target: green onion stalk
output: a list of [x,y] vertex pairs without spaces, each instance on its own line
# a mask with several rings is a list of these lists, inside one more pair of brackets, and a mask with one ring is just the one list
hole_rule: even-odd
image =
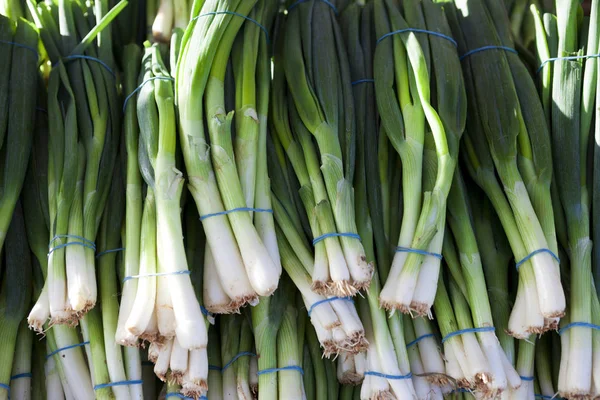
[[343,385],[358,385],[362,383],[366,366],[366,353],[359,353],[355,354],[343,352],[338,355],[336,368],[337,374],[337,380]]
[[0,252],[3,247],[14,210],[23,186],[32,144],[35,119],[38,83],[38,34],[33,26],[22,20],[15,24],[8,18],[0,15],[0,49],[6,58],[0,70],[0,166],[2,173],[0,180]]
[[[464,128],[466,109],[465,93],[462,78],[448,81],[441,77],[447,74],[461,75],[457,73],[459,63],[456,50],[450,41],[437,37],[421,40],[411,31],[383,39],[375,49],[375,84],[378,107],[386,133],[402,160],[404,210],[398,245],[400,250],[407,248],[439,254],[442,245],[445,220],[446,200],[457,160],[458,144]],[[435,295],[435,286],[440,268],[440,258],[433,256],[426,256],[410,251],[397,251],[380,298],[381,306],[406,312],[413,311],[420,315],[428,315]],[[414,25],[440,30],[446,35],[450,32],[440,7],[430,4],[407,3],[405,7],[405,20],[396,6],[390,2],[377,1],[375,5],[378,38],[388,33]],[[426,136],[432,136],[437,165],[434,187],[422,194],[421,183],[424,167],[423,150]],[[435,90],[438,98],[430,99],[429,73],[432,68],[432,76],[437,77]],[[399,94],[399,102],[391,97],[394,93],[394,81]],[[424,129],[427,120],[427,135]]]
[[23,400],[32,398],[33,384],[31,375],[32,367],[32,361],[33,339],[34,333],[30,331],[25,320],[23,320],[18,329],[17,338],[14,349],[14,355],[10,383],[10,398],[16,400]]
[[[548,126],[545,122],[545,116],[542,104],[539,99],[535,85],[528,69],[519,56],[513,53],[507,53],[507,56],[520,105],[518,145],[518,165],[535,211],[540,223],[549,248],[554,254],[558,254],[558,248],[551,192],[552,170],[552,158],[550,136]],[[502,45],[510,47],[514,46],[508,31],[508,23],[505,10],[496,2],[488,1],[487,6],[501,40]],[[558,322],[558,318],[547,318],[545,322],[546,329],[556,329]]]
[[478,247],[484,272],[493,321],[493,325],[496,329],[496,334],[503,350],[512,365],[516,362],[515,340],[506,330],[509,322],[512,294],[509,288],[509,272],[512,267],[512,253],[506,236],[492,206],[483,193],[477,192],[473,187],[469,187],[468,194],[472,200],[471,204],[480,204],[470,208]]
[[169,43],[174,28],[185,29],[189,23],[191,3],[187,0],[160,0],[156,13],[151,15],[153,19],[151,28],[153,38],[159,42]]
[[535,348],[535,375],[536,379],[535,383],[540,387],[536,389],[535,394],[552,397],[556,394],[555,385],[552,374],[552,350],[550,336],[548,335],[542,335],[537,341]]
[[240,357],[234,363],[233,361],[240,352],[240,345],[242,316],[232,314],[219,317],[219,323],[221,342],[221,359],[223,363],[221,367],[222,379],[222,389],[224,398],[234,398],[238,396],[237,380],[236,375],[237,363],[243,358],[249,356]]
[[[52,323],[74,323],[95,305],[97,293],[95,270],[95,238],[108,193],[117,151],[120,114],[114,71],[115,66],[109,24],[127,4],[124,0],[108,11],[106,2],[100,1],[86,15],[78,4],[68,1],[60,2],[59,6],[46,4],[30,5],[30,10],[37,26],[44,32],[41,36],[53,67],[49,87],[49,114],[62,116],[52,119],[51,128],[49,179],[48,193],[52,220],[48,281],[48,299]],[[83,170],[84,176],[79,188],[77,187],[78,173]],[[53,20],[59,13],[60,21]],[[92,44],[97,37],[99,45]],[[89,26],[94,19],[95,26]],[[100,63],[88,57],[99,59]]]
[[[16,203],[12,219],[6,237],[6,246],[2,262],[4,266],[3,277],[0,287],[0,311],[1,315],[0,322],[0,347],[5,361],[0,366],[0,381],[3,385],[0,389],[0,399],[11,399],[10,389],[15,386],[11,384],[11,371],[17,350],[19,326],[26,316],[26,309],[31,302],[32,282],[32,268],[30,252],[28,246],[23,211],[20,203]],[[19,396],[19,391],[14,395]]]
[[[232,301],[225,309],[212,309],[206,300],[204,305],[212,312],[234,312],[247,303],[255,304],[259,296],[268,296],[276,289],[280,271],[252,222],[251,213],[243,211],[229,212],[226,216],[220,213],[246,207],[245,199],[235,161],[231,130],[233,114],[226,114],[224,100],[224,82],[226,67],[236,35],[245,19],[222,11],[233,12],[247,16],[257,2],[233,0],[221,3],[213,0],[205,2],[192,10],[192,18],[183,37],[176,73],[176,87],[181,145],[189,179],[189,186],[202,219],[210,250],[205,253],[212,259],[222,288]],[[208,126],[210,141],[205,139],[205,121]]]
[[[519,272],[521,289],[518,294],[508,328],[515,336],[520,337],[550,328],[543,319],[554,319],[564,315],[565,298],[561,283],[558,262],[549,252],[541,249],[551,249],[527,189],[527,183],[531,181],[519,167],[526,163],[524,159],[534,156],[524,151],[523,107],[520,102],[505,49],[493,49],[472,54],[462,62],[471,98],[470,108],[480,123],[474,130],[469,129],[471,143],[478,141],[477,156],[489,152],[497,173],[502,183],[503,192],[492,194],[489,186],[497,187],[494,182],[483,182],[484,188],[493,203],[506,202],[510,203],[510,210],[497,211],[501,219],[510,217],[502,213],[510,213],[516,225],[516,232],[509,232],[504,223],[516,260],[527,260],[528,264],[520,265]],[[460,27],[455,34],[459,39],[459,49],[465,53],[485,46],[502,45],[485,4],[473,3],[456,4]],[[516,251],[512,243],[517,241],[517,233],[525,252]],[[531,130],[529,139],[533,141],[544,137]],[[534,302],[537,297],[539,312]]]
[[213,325],[208,330],[210,346],[208,348],[208,354],[209,370],[207,379],[209,390],[209,395],[214,398],[221,399],[223,398],[223,392],[222,375],[220,369],[223,365],[221,357],[221,337],[217,327]]
[[[237,392],[240,399],[252,399],[251,376],[251,366],[253,357],[246,357],[237,361],[235,366],[236,370]],[[250,316],[247,314],[241,317],[242,320],[240,333],[239,352],[252,352],[254,339],[252,334]]]
[[[126,246],[123,252],[123,267],[125,276],[131,276],[139,274],[140,258],[140,233],[143,205],[142,186],[143,182],[138,163],[139,130],[135,97],[131,96],[125,104],[123,122],[123,132],[125,143],[126,165],[125,179],[126,183],[125,204],[124,241]],[[132,308],[139,280],[133,279],[123,281],[118,323],[115,338],[120,345],[133,346],[137,344],[136,337],[125,328],[125,324]],[[125,46],[122,57],[123,67],[123,91],[127,97],[136,89],[142,54],[139,46],[132,44]]]
[[[322,293],[339,296],[351,296],[361,289],[368,288],[374,266],[367,264],[363,246],[358,239],[354,208],[353,182],[356,147],[356,125],[348,59],[340,26],[335,17],[336,0],[330,5],[320,1],[298,2],[295,7],[289,10],[283,33],[281,59],[288,89],[292,99],[289,111],[292,127],[302,149],[309,179],[299,166],[292,164],[305,193],[300,192],[309,219],[314,213],[318,217],[311,224],[313,239],[322,238],[316,245],[325,251],[317,249],[313,280],[317,289]],[[290,158],[288,147],[294,142],[280,139]],[[319,43],[319,52],[312,52],[312,43]],[[311,199],[315,206],[309,206]],[[293,150],[298,151],[296,143]],[[310,200],[310,188],[313,195]]]
[[[477,345],[483,352],[489,368],[489,375],[486,382],[485,396],[494,397],[506,390],[518,388],[521,382],[510,360],[501,346],[495,330],[503,330],[506,326],[494,326],[494,322],[481,258],[472,222],[472,217],[466,187],[459,170],[455,174],[448,202],[448,224],[452,233],[454,243],[448,245],[454,255],[446,258],[449,266],[459,260],[458,272],[454,273],[452,265],[450,272],[468,303],[473,321],[474,326],[478,328],[496,328],[488,332],[477,332]],[[471,349],[465,347],[466,357],[471,353]],[[464,340],[464,346],[472,345]]]
[[48,301],[42,300],[47,293],[48,253],[47,241],[50,223],[48,188],[49,129],[45,112],[37,116],[36,137],[32,151],[26,182],[23,192],[23,202],[27,240],[32,253],[34,254],[37,267],[34,271],[35,287],[38,300],[34,306],[28,318],[28,323],[31,328],[31,316],[40,313],[46,317],[40,319],[46,323],[39,325],[36,331],[45,333],[46,341],[43,346],[46,374],[47,392],[60,398],[62,391],[70,393],[74,391],[90,398],[94,396],[89,368],[84,357],[83,347],[74,347],[69,350],[60,352],[49,358],[45,355],[64,347],[78,345],[81,341],[75,328],[63,325],[55,325],[50,327],[47,320],[49,314]]

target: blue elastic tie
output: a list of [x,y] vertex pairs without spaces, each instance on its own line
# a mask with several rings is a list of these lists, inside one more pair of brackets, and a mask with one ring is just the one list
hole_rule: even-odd
[[[106,69],[113,77],[113,78],[117,78],[114,72],[106,63],[99,59],[91,56],[83,55],[70,55],[68,56],[63,58],[62,61],[65,62],[82,59],[85,60],[93,61],[98,63]],[[55,68],[56,64],[52,66]]]
[[281,371],[291,370],[300,372],[301,375],[305,375],[303,370],[300,366],[292,365],[293,366],[288,366],[277,368],[266,369],[258,371],[257,374],[258,376],[265,374],[273,373]]
[[265,209],[246,207],[238,207],[240,208],[235,208],[233,209],[215,213],[208,214],[201,216],[200,215],[200,220],[203,221],[209,218],[225,215],[236,212],[246,211],[251,212],[264,212],[273,213],[273,209]]
[[498,50],[503,50],[511,52],[515,54],[519,53],[514,49],[510,47],[504,46],[497,46],[491,45],[489,46],[485,46],[471,50],[461,56],[460,59],[461,61],[470,56],[476,53],[484,51],[497,49]]
[[[56,235],[49,243],[49,249],[48,256],[56,250],[67,247],[71,245],[80,245],[87,248],[92,249],[95,253],[96,249],[95,243],[81,236],[75,235],[63,234],[65,235],[60,235]],[[63,238],[71,238],[80,240],[81,241],[76,241],[64,243],[54,247],[51,247],[53,242],[57,240]]]
[[352,86],[355,86],[362,83],[373,83],[376,81],[373,79],[360,79],[351,83]]
[[104,384],[99,384],[94,386],[94,390],[98,390],[111,387],[118,386],[139,385],[143,384],[143,380],[130,380],[128,381],[122,381],[112,382]]
[[175,80],[171,77],[161,76],[157,76],[146,79],[145,81],[144,81],[138,86],[125,98],[123,106],[123,113],[125,113],[127,104],[131,97],[133,97],[137,92],[141,90],[144,85],[149,82],[156,80],[164,80],[173,81]]
[[0,383],[0,389],[4,389],[8,391],[10,395],[10,386],[6,384]]
[[423,29],[413,28],[406,28],[387,33],[382,36],[376,41],[376,45],[377,45],[386,38],[397,34],[409,32],[419,33],[423,33],[445,39],[449,41],[456,47],[458,47],[457,42],[451,37],[447,35],[437,32]]
[[244,356],[255,356],[257,355],[251,352],[244,351],[239,353],[228,362],[221,368],[221,372],[223,372],[227,369],[236,361],[240,358]]
[[516,269],[518,270],[520,266],[526,262],[531,258],[536,255],[542,253],[547,253],[551,255],[559,264],[561,262],[560,261],[559,257],[550,250],[545,248],[543,248],[534,251],[528,255],[518,262],[516,264]]
[[[337,16],[338,15],[338,11],[336,7],[330,1],[326,0],[319,0],[322,2],[326,4],[331,7],[331,8]],[[309,0],[299,0],[294,3],[288,8],[288,12],[295,8],[296,7],[300,4],[305,2]]]
[[575,327],[583,327],[592,329],[596,330],[600,330],[600,326],[591,323],[583,322],[573,322],[568,324],[559,330],[557,334],[562,335],[565,331]]
[[[176,392],[172,392],[166,394],[165,398],[174,397],[187,400],[194,400],[190,397],[187,397],[180,393]],[[201,399],[204,397],[205,400],[207,396],[203,396],[199,398]]]
[[353,301],[351,297],[339,297],[335,296],[329,298],[323,299],[316,302],[308,309],[308,316],[310,317],[313,310],[318,306],[322,304],[327,303],[334,301],[339,300],[347,301],[353,303]]
[[495,327],[482,327],[478,328],[472,328],[461,330],[456,331],[450,333],[442,339],[442,343],[443,343],[453,337],[461,335],[468,333],[476,333],[487,332],[491,332],[495,331]]
[[397,247],[396,248],[396,252],[403,252],[419,254],[425,256],[431,256],[437,258],[441,260],[444,258],[441,254],[430,252],[423,250],[399,246]]
[[406,347],[409,348],[414,345],[425,339],[429,337],[434,337],[434,334],[432,333],[427,333],[429,334],[425,334],[415,339],[407,344]]
[[374,371],[367,371],[363,374],[366,376],[370,375],[388,379],[393,380],[400,380],[409,379],[412,377],[412,373],[410,371],[408,374],[404,375],[391,375]]
[[103,251],[97,254],[95,258],[99,258],[104,255],[111,253],[123,251],[126,249],[124,248],[115,248],[117,249],[112,249]]
[[532,376],[520,376],[520,379],[523,381],[530,382],[534,380],[534,377]]
[[24,378],[32,378],[32,373],[21,373],[10,377],[10,379],[11,381]]
[[539,74],[539,73],[545,66],[547,63],[563,60],[575,60],[582,59],[595,58],[599,58],[600,54],[590,54],[592,55],[571,56],[559,57],[549,58],[543,62],[541,64],[535,74]]
[[535,398],[538,398],[546,400],[551,400],[553,399],[557,400],[561,400],[560,399],[559,397],[550,396],[541,394],[535,394]]
[[210,12],[204,13],[193,18],[192,21],[205,16],[212,15],[227,14],[237,16],[245,19],[255,24],[264,32],[266,39],[267,43],[270,43],[270,38],[268,32],[268,30],[261,24],[256,20],[252,18],[242,14],[231,11],[216,11],[214,12]]
[[37,58],[39,58],[39,54],[35,48],[31,47],[30,46],[15,42],[0,40],[0,43],[2,43],[15,46],[15,47],[19,47],[31,51],[35,54]]
[[211,314],[204,306],[200,306],[201,311],[204,316],[212,316],[212,312]]
[[173,275],[189,275],[191,272],[188,270],[181,270],[179,271],[168,272],[156,273],[139,275],[127,276],[123,279],[123,283],[124,283],[129,280],[150,277],[157,277]]
[[355,233],[326,233],[314,239],[313,240],[313,246],[322,241],[328,238],[335,237],[347,237],[356,239],[360,241],[361,239],[359,235]]
[[57,354],[60,352],[71,349],[84,346],[90,344],[90,342],[88,341],[84,341],[84,342],[72,345],[67,346],[62,348],[60,348],[46,355],[46,359],[48,359]]
[[217,371],[221,372],[222,370],[222,368],[218,366],[213,365],[209,365],[209,370]]

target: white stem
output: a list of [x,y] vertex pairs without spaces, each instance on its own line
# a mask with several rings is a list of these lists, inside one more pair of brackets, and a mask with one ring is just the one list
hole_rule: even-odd
[[177,380],[178,383],[181,384],[181,379],[184,374],[188,368],[188,350],[182,348],[176,336],[173,341],[169,366],[172,374],[172,377]]
[[157,346],[158,354],[155,364],[154,368],[154,372],[158,378],[165,382],[170,362],[172,349],[173,345],[173,339],[171,339],[166,341],[161,347]]
[[43,326],[46,322],[50,316],[50,312],[48,294],[48,280],[46,280],[44,284],[43,288],[37,300],[28,316],[27,320],[30,328],[39,333],[43,333]]
[[233,302],[223,288],[218,271],[217,265],[215,263],[210,246],[206,245],[204,254],[203,303],[207,310],[214,313],[229,313],[233,311],[231,306]]

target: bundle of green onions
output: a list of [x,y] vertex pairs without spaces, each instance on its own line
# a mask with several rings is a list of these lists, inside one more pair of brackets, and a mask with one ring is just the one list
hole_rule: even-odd
[[[269,32],[275,5],[268,2],[230,0],[222,2],[212,1],[200,2],[192,11],[193,17],[184,34],[175,76],[181,144],[189,181],[189,188],[198,208],[206,235],[204,304],[209,311],[223,313],[237,312],[244,304],[257,304],[259,296],[269,296],[276,289],[281,272],[269,195],[270,190],[265,166],[259,162],[266,154],[266,128],[265,123],[268,91],[268,49],[265,35]],[[235,92],[226,80],[227,66],[231,57],[233,65]],[[233,112],[227,112],[225,98],[235,94],[235,125]],[[232,57],[232,48],[236,49],[244,47],[244,56]],[[236,132],[235,142],[232,137],[233,124]],[[246,52],[246,46],[251,46],[252,50]],[[205,138],[206,128],[210,139]],[[241,36],[235,44],[239,31]]]
[[[354,295],[357,291],[368,287],[374,266],[367,264],[364,250],[357,232],[354,203],[353,184],[356,144],[356,126],[348,60],[341,31],[336,18],[335,2],[312,1],[291,2],[282,31],[280,58],[274,62],[283,65],[287,86],[281,82],[281,88],[274,88],[278,95],[285,96],[288,91],[292,102],[275,102],[275,126],[279,140],[289,158],[300,185],[300,196],[309,221],[315,253],[311,276],[313,290],[319,294],[344,297]],[[288,114],[291,128],[277,126],[279,120],[287,122]]]
[[[464,129],[466,109],[465,90],[461,75],[457,51],[444,15],[439,7],[428,1],[421,2],[407,1],[403,3],[404,14],[393,1],[375,1],[375,19],[378,38],[374,58],[376,98],[383,127],[389,140],[399,154],[402,164],[402,193],[404,206],[398,243],[391,268],[380,296],[382,307],[428,316],[435,296],[435,287],[440,269],[446,210],[446,202],[458,156],[458,144]],[[434,159],[423,156],[430,149],[436,154]],[[422,181],[431,181],[432,185],[423,185]],[[456,77],[451,80],[445,79],[447,75]],[[433,175],[427,178],[428,168]],[[439,98],[431,98],[431,91]]]
[[29,316],[29,325],[38,331],[49,317],[53,323],[75,323],[95,305],[97,295],[95,261],[95,239],[108,193],[116,156],[120,127],[120,117],[110,29],[107,25],[127,3],[123,0],[108,13],[106,1],[97,1],[93,7],[84,9],[76,2],[66,1],[59,4],[41,3],[30,8],[53,67],[50,74],[48,112],[52,116],[50,125],[48,191],[51,227],[50,234],[47,287],[38,300],[37,313]]

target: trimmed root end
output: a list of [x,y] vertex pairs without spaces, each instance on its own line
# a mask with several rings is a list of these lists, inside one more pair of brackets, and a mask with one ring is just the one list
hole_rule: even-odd
[[544,321],[544,326],[543,328],[544,332],[556,330],[558,330],[559,322],[559,321],[555,319],[551,319],[545,318]]
[[332,281],[329,286],[328,295],[336,296],[341,297],[351,297],[355,295],[359,290],[354,286],[347,280],[342,280],[340,281]]
[[389,390],[387,391],[380,391],[373,394],[370,398],[372,400],[396,400],[396,397]]
[[431,319],[431,305],[419,302],[415,302],[413,301],[410,305],[410,309],[409,313],[414,317],[413,312],[418,317],[422,317],[426,316]]
[[342,376],[338,378],[339,382],[344,385],[354,385],[352,386],[358,385],[362,382],[364,377],[361,375],[355,372],[347,371],[349,372],[345,372]]
[[330,289],[330,282],[320,281],[313,281],[311,286],[311,290],[316,293],[320,295],[325,296],[329,293]]
[[169,383],[174,384],[181,385],[183,381],[183,378],[185,371],[173,371],[171,370],[168,376]]
[[353,333],[346,337],[344,341],[336,343],[336,349],[335,353],[346,352],[352,354],[357,354],[366,351],[368,348],[369,344],[364,335],[364,331],[358,331]]
[[585,391],[570,391],[568,392],[559,392],[559,396],[562,398],[566,399],[575,400],[579,399],[584,400],[590,399],[589,392]]
[[565,310],[558,310],[553,312],[546,314],[548,315],[543,315],[545,319],[561,318],[565,316]]

